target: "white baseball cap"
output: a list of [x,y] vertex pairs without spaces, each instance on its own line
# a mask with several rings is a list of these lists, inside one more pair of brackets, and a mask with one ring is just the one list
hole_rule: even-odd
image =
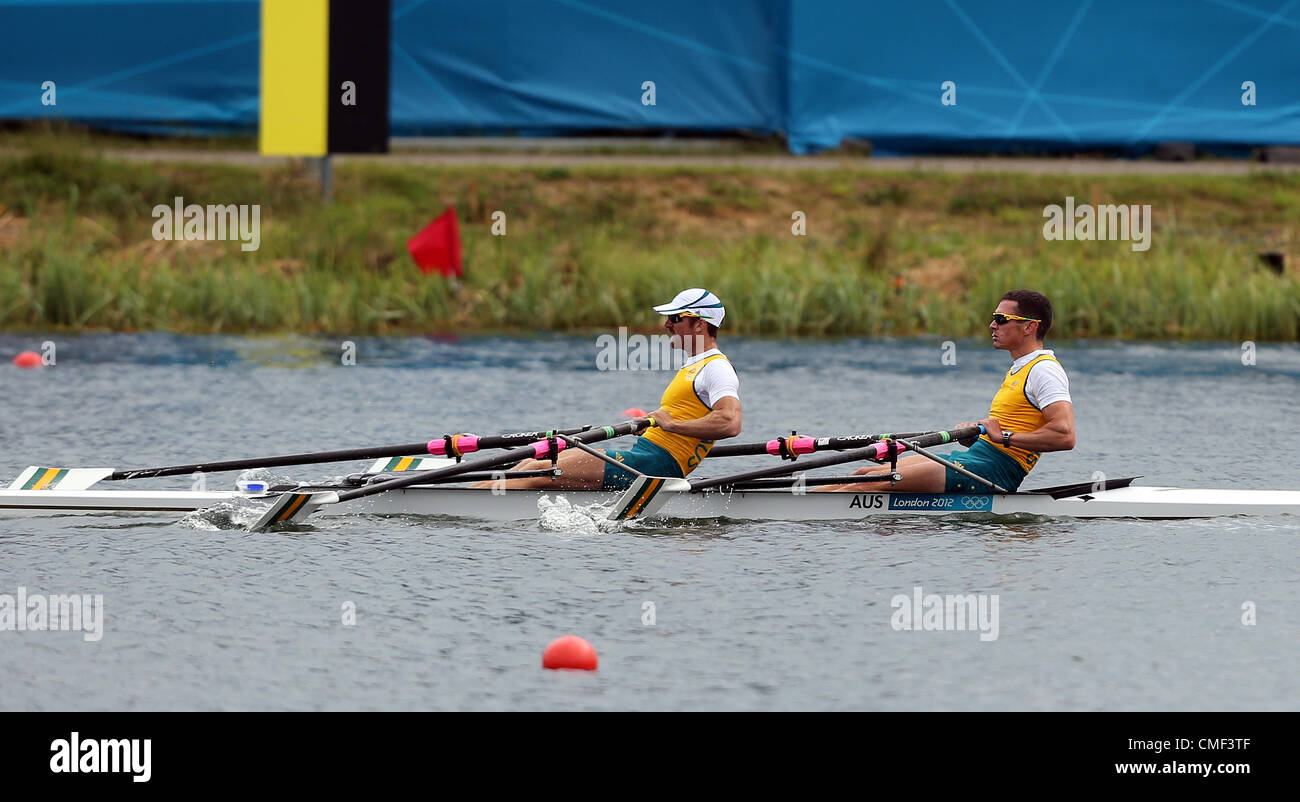
[[719,298],[710,291],[700,288],[692,288],[680,292],[671,302],[653,307],[655,311],[664,316],[679,315],[698,317],[715,326],[720,326],[725,316],[725,309]]

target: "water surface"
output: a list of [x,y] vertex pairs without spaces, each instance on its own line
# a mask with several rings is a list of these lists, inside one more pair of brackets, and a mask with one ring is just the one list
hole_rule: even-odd
[[[1296,709],[1300,704],[1298,520],[1233,518],[1199,522],[878,520],[835,524],[706,522],[643,526],[609,532],[449,519],[329,518],[289,532],[255,533],[197,527],[174,518],[119,515],[0,519],[0,593],[103,593],[106,625],[98,643],[73,632],[0,632],[0,669],[8,679],[0,709],[528,709],[1071,709]],[[28,463],[130,467],[420,440],[451,431],[499,432],[610,421],[629,405],[653,409],[668,373],[597,371],[595,337],[355,339],[357,365],[341,365],[342,338],[270,339],[125,335],[53,338],[0,336],[3,354],[55,340],[58,365],[34,372],[2,366],[6,455],[0,473],[6,484]],[[1174,346],[1065,343],[1055,345],[1071,376],[1080,438],[1074,453],[1045,455],[1026,487],[1142,473],[1147,484],[1300,489],[1300,347],[1261,345],[1254,366],[1242,366],[1239,345]],[[984,415],[1009,359],[983,342],[958,342],[956,366],[944,366],[939,341],[778,342],[731,339],[723,343],[741,375],[746,442],[784,433],[837,434],[941,427]],[[894,631],[891,599],[916,587],[938,594],[998,594],[998,639],[982,642],[977,632]],[[542,671],[540,651],[553,637],[572,632],[588,638],[601,654],[596,674]],[[305,480],[361,469],[351,464],[279,470]],[[772,464],[749,457],[706,465],[702,474]],[[355,626],[340,623],[346,602],[356,605]],[[1242,625],[1243,605],[1257,610],[1257,624]],[[188,487],[180,478],[149,481],[151,486]]]

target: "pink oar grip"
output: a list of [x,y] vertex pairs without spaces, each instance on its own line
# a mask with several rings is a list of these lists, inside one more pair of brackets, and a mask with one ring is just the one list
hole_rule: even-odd
[[[890,447],[890,442],[882,442],[873,444],[867,447],[876,451],[875,457],[868,457],[874,459],[884,459],[888,458]],[[906,445],[897,441],[892,441],[898,452],[906,451]]]
[[809,437],[799,437],[787,440],[787,446],[792,453],[800,454],[813,453],[816,449],[816,445],[815,438]]
[[[797,454],[811,453],[815,451],[815,438],[807,437],[792,437],[784,440],[788,453]],[[768,455],[779,456],[783,455],[781,439],[768,441],[766,448]]]
[[[454,445],[454,449],[463,455],[477,451],[479,438],[474,435],[456,435],[451,438]],[[427,447],[430,454],[441,456],[447,456],[447,445],[446,438],[430,440]]]
[[[534,451],[535,459],[545,459],[549,456],[550,450],[549,441],[543,440],[532,444]],[[564,450],[567,446],[567,442],[562,439],[557,439],[556,444],[556,452]]]

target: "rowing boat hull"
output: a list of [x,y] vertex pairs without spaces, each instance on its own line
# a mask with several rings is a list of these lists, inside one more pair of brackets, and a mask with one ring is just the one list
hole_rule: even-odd
[[[887,516],[1018,515],[1081,518],[1198,518],[1243,515],[1300,514],[1300,491],[1188,489],[1132,486],[1058,499],[1039,494],[984,495],[809,493],[800,495],[783,490],[734,491],[675,495],[668,500],[659,515],[672,518],[815,521],[851,520]],[[613,505],[617,492],[508,490],[500,493],[456,487],[411,487],[351,502],[324,506],[318,514],[439,515],[498,521],[536,520],[541,499],[562,496],[575,507],[596,504]],[[39,514],[118,512],[187,512],[233,501],[266,502],[271,496],[251,496],[235,492],[100,490],[66,491],[0,490],[0,514]]]

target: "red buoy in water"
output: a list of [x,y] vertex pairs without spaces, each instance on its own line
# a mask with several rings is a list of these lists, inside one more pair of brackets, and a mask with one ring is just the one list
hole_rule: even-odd
[[627,418],[635,418],[646,417],[648,413],[644,409],[634,407],[623,411],[620,417]]
[[13,362],[16,366],[23,368],[31,368],[40,367],[44,364],[41,355],[32,351],[24,351],[14,357]]
[[596,651],[589,642],[575,635],[566,635],[551,642],[544,651],[542,664],[545,669],[573,669],[593,671],[597,669],[598,659]]

